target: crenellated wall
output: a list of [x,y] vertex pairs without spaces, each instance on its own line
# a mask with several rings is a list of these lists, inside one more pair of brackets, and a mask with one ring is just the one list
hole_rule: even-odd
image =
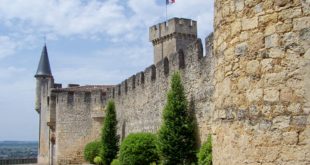
[[211,101],[211,97],[213,92],[212,77],[212,68],[213,64],[212,55],[212,36],[211,34],[207,44],[209,50],[207,55],[203,57],[203,50],[200,38],[191,44],[184,50],[174,53],[160,61],[156,65],[152,65],[148,67],[142,72],[136,74],[127,79],[115,87],[110,89],[108,93],[108,99],[112,99],[115,101],[118,120],[119,133],[122,139],[130,133],[139,132],[157,132],[161,124],[162,111],[166,102],[166,94],[169,88],[170,81],[170,77],[174,72],[179,71],[182,77],[183,82],[188,100],[193,100],[191,103],[195,108],[196,117],[199,124],[199,132],[200,136],[204,141],[206,135],[210,133],[212,113],[213,105]]
[[103,108],[106,103],[105,96],[106,98],[106,86],[87,86],[79,87],[75,85],[68,88],[53,89],[53,93],[55,96],[56,103],[55,107],[56,115],[56,130],[55,134],[56,140],[56,154],[57,164],[75,164],[79,163],[84,162],[83,154],[83,150],[86,144],[91,141],[99,138],[100,134],[101,126],[104,114]]
[[176,52],[180,49],[185,49],[186,47],[197,39],[197,22],[193,20],[189,19],[181,18],[173,18],[166,21],[167,22],[160,23],[149,28],[149,39],[152,43],[154,48],[154,62],[155,64],[167,57],[169,58],[169,55]]
[[310,110],[309,84],[310,18],[309,1],[298,0],[215,0],[214,39],[214,50],[216,61],[214,79],[215,88],[214,97],[215,110],[213,135],[213,159],[216,164],[259,164],[304,165],[310,163],[310,120],[309,116]]

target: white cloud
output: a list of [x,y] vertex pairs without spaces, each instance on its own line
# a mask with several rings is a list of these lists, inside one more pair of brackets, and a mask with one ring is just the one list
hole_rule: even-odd
[[82,84],[115,84],[119,83],[130,76],[142,70],[151,64],[153,57],[151,52],[153,52],[150,45],[130,46],[122,44],[117,44],[104,49],[99,50],[95,50],[89,53],[86,59],[83,55],[75,55],[68,54],[65,56],[60,54],[61,58],[57,59],[53,62],[57,65],[53,74],[56,80],[61,80],[64,84],[76,82]]
[[0,59],[13,54],[15,53],[15,50],[17,46],[15,42],[13,41],[12,40],[10,37],[6,36],[0,36]]
[[[0,0],[0,4],[6,4],[4,5],[0,5],[0,19],[5,22],[13,22],[12,24],[7,23],[7,25],[16,26],[16,24],[22,26],[22,30],[33,33],[46,33],[61,36],[84,35],[92,36],[97,34],[105,34],[115,38],[125,37],[132,38],[132,35],[127,36],[127,34],[134,33],[142,29],[146,30],[151,25],[159,21],[164,18],[164,13],[165,7],[156,3],[155,0],[149,1],[133,0],[129,0],[126,2],[130,11],[115,0],[100,1],[92,0],[85,2],[74,0],[59,1],[53,0]],[[169,6],[169,16],[188,17],[196,19],[201,17],[201,22],[211,22],[213,13],[212,8],[213,1],[207,0],[198,0],[192,1],[180,0],[173,5]],[[211,6],[208,10],[207,6]],[[127,14],[131,12],[132,14]]]
[[17,75],[23,74],[26,70],[25,68],[17,68],[13,66],[10,66],[6,68],[0,68],[0,80],[2,83],[4,79],[8,79],[15,78],[16,74]]

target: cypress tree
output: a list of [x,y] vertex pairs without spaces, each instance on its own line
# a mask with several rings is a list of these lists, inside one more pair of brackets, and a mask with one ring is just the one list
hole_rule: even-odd
[[116,156],[119,148],[118,146],[119,138],[117,134],[117,124],[115,108],[115,104],[113,101],[109,101],[107,105],[106,112],[105,110],[106,113],[103,125],[101,137],[102,145],[102,150],[100,154],[100,155],[103,160],[103,164],[105,165],[109,165]]
[[161,159],[163,164],[171,165],[184,164],[190,164],[196,162],[196,157],[195,128],[194,121],[188,109],[188,103],[186,99],[183,86],[181,82],[181,78],[179,73],[173,73],[171,81],[171,88],[167,94],[167,102],[164,108],[163,115],[163,123],[159,131],[158,136],[158,148]]

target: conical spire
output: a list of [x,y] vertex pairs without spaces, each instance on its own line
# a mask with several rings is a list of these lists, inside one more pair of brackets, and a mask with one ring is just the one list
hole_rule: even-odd
[[48,54],[46,46],[46,44],[45,44],[42,51],[40,60],[37,71],[35,77],[42,76],[52,76],[50,65],[49,61]]

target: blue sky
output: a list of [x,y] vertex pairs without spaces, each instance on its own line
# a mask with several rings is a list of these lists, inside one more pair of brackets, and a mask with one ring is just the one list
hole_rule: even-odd
[[[53,75],[57,83],[62,83],[64,87],[69,83],[77,83],[82,85],[91,84],[116,84],[153,63],[152,45],[148,40],[148,27],[165,20],[165,0],[0,0],[0,140],[37,140],[39,119],[34,107],[35,80],[34,76],[44,42],[44,35],[47,39],[47,46]],[[213,30],[213,0],[176,0],[175,4],[168,6],[168,17],[181,17],[190,18],[198,21],[199,37],[203,39]]]

